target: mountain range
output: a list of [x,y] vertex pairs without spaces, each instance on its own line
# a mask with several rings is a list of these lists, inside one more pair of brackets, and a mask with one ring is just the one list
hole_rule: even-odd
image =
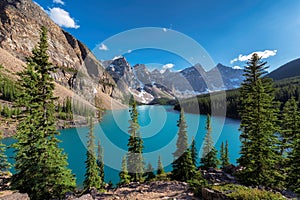
[[119,56],[112,60],[104,61],[102,63],[106,70],[111,76],[117,84],[117,87],[124,91],[129,91],[134,94],[137,100],[143,103],[148,103],[157,98],[183,98],[210,92],[211,91],[217,91],[238,88],[243,80],[243,75],[242,77],[243,70],[235,69],[219,64],[209,71],[205,71],[203,67],[199,64],[186,68],[180,71],[172,71],[169,69],[162,71],[155,69],[151,71],[143,64],[138,64],[131,66],[127,61],[125,57]]
[[206,72],[204,67],[199,64],[177,71],[173,71],[169,69],[161,72],[157,69],[150,71],[145,64],[138,64],[131,66],[127,61],[125,57],[120,56],[111,60],[103,61],[98,60],[82,41],[80,41],[54,23],[43,9],[31,0],[0,0],[0,64],[5,68],[0,71],[12,80],[17,78],[16,73],[22,70],[26,64],[26,57],[30,56],[32,49],[38,44],[41,25],[48,28],[48,37],[50,61],[58,68],[57,72],[52,74],[56,83],[56,88],[55,93],[62,100],[69,96],[75,97],[81,101],[91,104],[93,103],[95,95],[101,99],[106,109],[116,109],[125,108],[130,96],[134,95],[137,100],[143,103],[152,103],[155,99],[164,98],[172,99],[177,98],[184,98],[213,91],[225,90],[238,88],[243,80],[243,70],[227,67],[219,63],[212,69]]

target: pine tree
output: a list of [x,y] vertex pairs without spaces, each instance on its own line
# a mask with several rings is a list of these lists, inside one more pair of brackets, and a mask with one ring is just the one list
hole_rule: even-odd
[[251,58],[247,63],[244,72],[245,79],[241,88],[241,104],[240,109],[241,123],[240,128],[241,132],[240,139],[242,144],[240,153],[240,157],[237,161],[244,168],[237,175],[242,183],[252,185],[272,186],[281,184],[280,181],[282,177],[276,168],[279,161],[278,149],[277,149],[279,142],[275,134],[278,132],[278,128],[276,124],[278,124],[277,115],[278,111],[276,102],[274,102],[274,91],[271,80],[263,77],[268,67],[266,67],[266,62],[262,62],[260,57],[256,54],[253,54]]
[[293,97],[287,101],[284,106],[282,115],[281,132],[280,152],[283,157],[286,157],[288,152],[293,146],[293,140],[299,130],[300,112],[298,107],[298,103],[300,103],[295,100],[295,98]]
[[178,137],[176,145],[177,149],[176,150],[173,154],[173,155],[175,159],[178,158],[187,150],[188,146],[187,137],[187,133],[186,129],[187,127],[184,114],[184,110],[182,107],[180,114],[179,120],[177,121],[177,125],[179,128],[178,133]]
[[99,174],[101,185],[102,190],[104,187],[104,182],[105,184],[104,177],[104,168],[103,153],[103,148],[101,147],[100,140],[98,140],[97,153],[98,153],[97,164],[97,165],[99,169]]
[[6,145],[2,143],[2,134],[0,131],[0,175],[5,172],[9,171],[9,170],[11,166],[12,165],[8,162],[7,157],[5,153],[6,149]]
[[157,174],[158,175],[164,174],[165,173],[164,170],[163,166],[160,155],[158,158]]
[[211,125],[211,119],[210,115],[207,115],[206,128],[207,131],[206,134],[204,141],[204,145],[203,150],[202,157],[200,162],[201,166],[202,169],[217,168],[219,161],[217,157],[217,151],[213,145],[213,140],[211,134],[212,130]]
[[298,132],[295,136],[293,144],[293,148],[290,154],[289,155],[289,159],[288,178],[288,187],[294,191],[299,195],[300,195],[300,172],[299,174],[300,167],[299,162],[300,164],[300,129],[299,127],[297,128]]
[[287,101],[283,109],[283,115],[281,135],[282,138],[281,143],[281,153],[284,159],[283,165],[283,169],[284,167],[283,173],[287,173],[287,186],[294,191],[300,195],[300,177],[299,173],[300,167],[299,162],[300,164],[300,111],[298,105],[300,104],[293,97]]
[[128,122],[130,123],[129,130],[130,137],[128,143],[127,165],[130,177],[131,177],[131,181],[136,182],[142,182],[143,180],[144,164],[142,152],[143,150],[143,141],[140,135],[139,131],[140,127],[138,121],[138,115],[137,106],[135,101],[133,101],[131,111],[130,109],[131,120]]
[[155,175],[153,171],[154,171],[154,169],[151,164],[152,163],[148,163],[148,164],[145,175],[146,178],[145,179],[146,181],[150,181],[154,179],[155,177]]
[[129,183],[130,183],[130,175],[128,173],[127,166],[127,162],[126,157],[125,155],[122,161],[122,168],[120,173],[119,174],[120,180],[118,185],[120,186],[125,185]]
[[227,140],[225,145],[224,147],[224,142],[222,142],[220,150],[220,154],[221,168],[223,168],[229,165],[230,165],[229,158],[229,151],[228,146],[228,142]]
[[223,159],[225,156],[225,149],[224,142],[221,143],[220,152],[220,158],[221,164],[223,167],[222,163],[223,165]]
[[102,185],[101,178],[99,175],[99,172],[100,170],[97,164],[95,149],[95,145],[94,126],[92,117],[90,117],[88,139],[86,157],[87,155],[87,158],[85,162],[86,166],[86,170],[84,184],[84,189],[87,190],[91,188],[93,188],[100,189]]
[[196,143],[195,138],[193,138],[192,143],[190,148],[191,152],[192,160],[195,167],[197,168],[198,153],[197,152]]
[[190,149],[187,149],[181,156],[172,163],[173,170],[172,171],[172,179],[174,180],[186,182],[189,180],[192,180],[197,172],[192,160]]
[[226,139],[225,150],[224,165],[225,166],[226,166],[230,165],[229,156],[229,145],[227,140]]
[[171,175],[173,180],[183,181],[187,181],[192,179],[196,172],[196,169],[193,163],[193,162],[190,149],[188,148],[187,137],[187,133],[186,129],[187,127],[184,115],[184,112],[182,108],[177,126],[179,127],[177,143],[176,142],[177,150],[173,153],[174,157],[174,160],[172,164],[172,175]]
[[22,93],[18,97],[16,101],[16,105],[24,108],[21,115],[21,121],[17,128],[17,133],[15,137],[18,140],[14,146],[16,150],[15,162],[15,168],[16,172],[12,178],[12,187],[23,193],[28,193],[31,199],[49,199],[62,198],[66,192],[72,191],[75,187],[75,179],[70,170],[68,168],[67,157],[58,146],[59,141],[56,137],[59,133],[56,129],[54,113],[55,113],[54,99],[58,99],[53,96],[54,86],[53,79],[49,74],[55,70],[49,61],[49,57],[47,53],[48,44],[47,43],[47,29],[42,26],[40,41],[37,47],[33,49],[32,56],[27,59],[27,68],[19,74],[22,89]]

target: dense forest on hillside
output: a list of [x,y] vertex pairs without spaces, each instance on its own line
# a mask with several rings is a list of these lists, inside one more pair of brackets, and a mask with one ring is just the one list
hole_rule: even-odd
[[[214,98],[214,102],[211,101],[211,94],[206,94],[197,96],[198,105],[200,110],[195,109],[195,98],[190,99],[182,100],[179,105],[178,102],[174,107],[175,110],[180,110],[180,107],[183,106],[185,111],[191,113],[198,113],[200,111],[201,114],[211,114],[211,109],[213,105],[216,110],[222,108],[224,105],[218,96],[221,97],[225,92],[216,92],[212,94]],[[296,100],[300,100],[300,77],[292,77],[294,78],[289,78],[277,81],[274,83],[275,93],[275,100],[280,102],[280,108],[282,111],[283,106],[287,101],[289,99],[294,96]],[[227,105],[226,115],[227,117],[239,119],[240,117],[238,113],[240,102],[240,89],[233,90],[226,90],[226,107]]]
[[300,76],[300,58],[293,60],[287,63],[276,69],[267,75],[269,77],[275,80],[280,80],[297,76]]

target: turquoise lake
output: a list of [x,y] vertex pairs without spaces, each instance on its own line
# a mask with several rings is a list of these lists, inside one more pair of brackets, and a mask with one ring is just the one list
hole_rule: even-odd
[[[171,106],[138,106],[139,116],[139,120],[141,127],[140,131],[144,141],[144,157],[146,165],[149,161],[156,170],[158,157],[160,155],[166,171],[170,171],[173,158],[172,153],[175,151],[178,127],[176,126],[179,116],[179,112],[173,110]],[[95,126],[96,144],[99,139],[104,150],[105,174],[105,181],[111,181],[116,184],[119,180],[118,174],[121,167],[121,163],[122,159],[126,153],[128,140],[129,136],[127,132],[128,129],[130,116],[128,110],[118,110],[114,111],[107,111],[103,118],[102,122]],[[81,187],[84,179],[85,168],[86,150],[85,145],[86,145],[88,129],[86,126],[81,128],[76,128],[60,130],[60,134],[59,139],[62,141],[60,145],[68,155],[69,166],[74,174],[76,175],[78,187]],[[239,137],[240,133],[238,130],[241,121],[228,118],[212,117],[212,133],[215,143],[215,147],[219,150],[222,142],[229,141],[229,150],[230,160],[234,165],[239,155],[240,144]],[[206,132],[205,129],[206,115],[185,114],[188,127],[189,143],[191,143],[192,138],[195,137],[199,156],[201,156],[201,147]],[[13,149],[7,149],[7,155],[10,156],[9,161],[13,163],[12,154],[13,156]],[[7,138],[2,141],[9,146],[15,141],[11,138]]]

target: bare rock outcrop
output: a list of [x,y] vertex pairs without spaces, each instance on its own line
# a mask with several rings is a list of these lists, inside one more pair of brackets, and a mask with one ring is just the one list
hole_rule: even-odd
[[134,183],[118,188],[114,190],[109,190],[108,192],[96,196],[96,199],[135,199],[151,200],[166,199],[188,199],[192,200],[193,199],[197,200],[198,198],[194,197],[192,193],[189,191],[187,183],[175,181],[155,181],[157,182],[143,183],[145,184]]
[[28,195],[28,194],[17,193],[13,193],[2,197],[0,197],[0,200],[30,200],[29,196]]

